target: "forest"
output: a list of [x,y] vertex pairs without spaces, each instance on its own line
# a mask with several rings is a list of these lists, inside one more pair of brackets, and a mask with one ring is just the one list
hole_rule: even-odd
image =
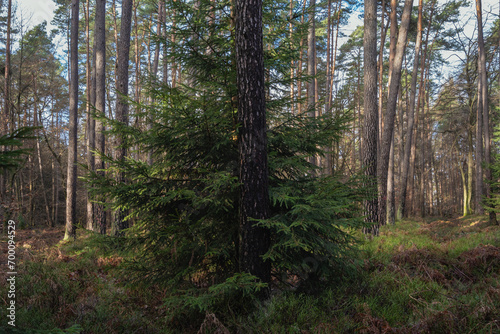
[[0,1],[0,333],[110,333],[500,333],[500,145],[500,3],[480,0],[68,0],[56,0],[52,21],[33,24],[19,1]]

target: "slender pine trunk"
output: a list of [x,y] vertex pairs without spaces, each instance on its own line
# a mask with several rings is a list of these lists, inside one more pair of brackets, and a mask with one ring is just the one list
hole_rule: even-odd
[[[117,94],[115,115],[116,121],[128,126],[128,111],[129,107],[128,98],[129,76],[128,71],[131,33],[131,26],[133,6],[133,0],[123,0],[122,7],[122,12],[120,34],[118,47],[117,79],[116,88]],[[123,234],[123,230],[128,228],[128,221],[125,220],[125,212],[121,209],[116,209],[113,225],[112,234],[116,236]],[[125,145],[125,139],[123,135],[117,134],[117,143],[116,160],[121,161],[125,159],[127,152]],[[117,176],[117,183],[125,183],[125,173],[119,172]]]
[[76,238],[76,218],[77,162],[77,144],[78,114],[78,41],[79,7],[79,0],[72,0],[72,7],[71,28],[70,65],[70,70],[71,76],[69,94],[70,94],[69,113],[69,133],[68,156],[67,179],[66,217],[66,228],[64,240]]

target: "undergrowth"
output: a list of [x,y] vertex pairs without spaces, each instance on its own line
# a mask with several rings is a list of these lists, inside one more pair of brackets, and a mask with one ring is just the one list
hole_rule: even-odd
[[[16,284],[18,309],[16,314],[17,332],[9,331],[5,324],[5,303],[1,308],[0,333],[242,333],[500,333],[500,226],[488,226],[485,217],[473,216],[469,218],[446,220],[406,220],[395,225],[381,227],[381,237],[363,243],[360,257],[353,262],[353,272],[340,282],[319,281],[314,293],[302,293],[299,287],[286,290],[274,288],[270,299],[264,302],[253,299],[252,303],[259,303],[257,308],[248,306],[248,298],[237,308],[203,309],[196,313],[184,313],[172,309],[164,302],[170,293],[159,286],[146,288],[140,285],[131,286],[125,285],[126,271],[120,270],[122,260],[135,257],[122,249],[120,240],[81,232],[75,243],[60,243],[41,251],[20,247],[19,276]],[[210,297],[223,302],[226,291],[243,292],[238,288],[245,285],[245,276],[227,283],[228,290],[211,292]],[[6,287],[1,285],[0,295],[6,296]]]

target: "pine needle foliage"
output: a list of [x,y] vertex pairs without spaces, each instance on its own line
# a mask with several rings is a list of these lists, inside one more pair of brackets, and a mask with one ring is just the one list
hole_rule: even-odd
[[[156,35],[157,40],[169,51],[164,57],[182,68],[182,82],[174,87],[170,83],[161,85],[153,75],[149,88],[153,104],[141,106],[143,114],[137,115],[150,123],[148,130],[127,127],[108,121],[111,134],[127,135],[126,144],[130,153],[129,158],[120,162],[109,156],[103,156],[109,166],[107,177],[91,172],[87,178],[94,197],[103,196],[116,208],[129,211],[128,218],[135,223],[127,232],[125,243],[137,255],[124,266],[131,283],[161,284],[170,292],[166,302],[176,317],[201,316],[207,311],[224,313],[251,307],[259,291],[266,286],[252,276],[239,272],[239,239],[238,210],[239,206],[237,96],[232,16],[230,1],[195,1],[178,0],[166,2],[171,21],[166,24],[168,40]],[[349,262],[349,254],[356,242],[351,232],[361,226],[360,207],[364,192],[359,177],[321,176],[321,169],[309,163],[309,158],[316,155],[325,156],[324,147],[331,147],[346,129],[350,116],[327,114],[312,120],[306,112],[298,115],[290,113],[290,105],[301,101],[289,99],[290,65],[299,58],[299,41],[307,32],[307,27],[300,24],[299,17],[288,17],[288,2],[274,1],[264,4],[265,35],[266,55],[268,99],[267,104],[271,218],[258,222],[272,231],[272,245],[265,258],[271,262],[276,283],[285,282],[298,275],[303,282],[310,278],[329,280],[341,276]],[[127,183],[118,183],[111,175],[122,171],[127,177]],[[141,157],[146,152],[152,152],[153,164],[146,162]],[[290,19],[294,26],[293,40],[288,39]]]

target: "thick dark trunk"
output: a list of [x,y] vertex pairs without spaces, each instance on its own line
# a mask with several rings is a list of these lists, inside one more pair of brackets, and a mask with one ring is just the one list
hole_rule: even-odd
[[267,147],[265,98],[263,48],[262,15],[262,0],[236,0],[236,29],[235,33],[238,95],[238,117],[240,125],[239,143],[241,196],[240,207],[240,269],[256,276],[264,282],[270,282],[270,263],[263,260],[262,256],[267,252],[270,242],[269,230],[258,226],[253,219],[268,219],[269,210]]

